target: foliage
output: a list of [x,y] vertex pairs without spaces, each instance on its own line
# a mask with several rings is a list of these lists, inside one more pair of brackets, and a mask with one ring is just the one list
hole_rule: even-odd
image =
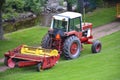
[[18,12],[22,12],[23,10],[23,8],[25,4],[23,3],[26,3],[22,0],[7,0],[5,6],[4,12],[11,12],[15,11]]
[[25,0],[25,7],[24,5],[25,9],[25,10],[32,11],[37,14],[39,14],[41,10],[41,7],[44,6],[44,0]]
[[6,1],[7,0],[0,0],[0,10],[1,8]]
[[[3,72],[0,73],[0,76],[2,80],[27,80],[25,79],[32,80],[50,80],[48,79],[55,80],[119,80],[120,78],[119,74],[120,74],[119,66],[120,66],[119,62],[120,60],[120,54],[119,56],[120,48],[120,38],[117,37],[120,35],[120,31],[117,32],[105,37],[99,40],[101,40],[102,41],[103,47],[101,52],[97,54],[92,54],[90,50],[90,48],[91,46],[86,45],[84,46],[85,50],[83,51],[82,52],[80,57],[76,59],[72,60],[64,60],[60,61],[57,65],[50,69],[45,70],[41,72],[36,72],[35,69],[36,68],[35,66],[33,67],[22,68],[8,69],[7,71]],[[11,38],[13,35],[12,33]],[[67,75],[67,76],[65,75],[66,73]],[[115,40],[112,40],[113,39]],[[59,77],[56,77],[57,76]]]
[[[38,14],[41,9],[42,5],[43,7],[44,1],[45,0],[7,0],[5,7],[6,8],[4,12],[10,12],[14,10],[14,11],[18,12],[31,11],[37,14]],[[37,13],[37,11],[38,11],[38,12]]]
[[[76,4],[77,6],[77,11],[81,13],[82,12],[83,14],[82,7],[83,9],[83,5],[87,10],[88,11],[94,10],[96,7],[103,7],[104,1],[102,0],[67,0],[68,3],[72,5]],[[83,3],[82,4],[82,2],[83,2]]]
[[15,17],[14,15],[18,16],[19,13],[28,12],[32,12],[36,14],[39,14],[41,12],[41,8],[44,6],[45,0],[6,0],[6,4],[4,5],[3,14],[4,12],[3,18],[6,19],[7,18],[8,19],[12,19],[10,18]]
[[73,4],[77,3],[77,0],[67,0],[68,2],[69,3]]
[[4,33],[2,23],[2,14],[3,4],[7,1],[5,0],[0,0],[0,40],[3,40],[4,38],[3,34],[4,36]]
[[96,3],[98,6],[99,7],[103,7],[104,1],[102,0],[97,0]]
[[[37,18],[28,18],[30,19],[26,19],[19,21],[14,22],[16,23],[11,22],[4,24],[3,25],[4,32],[7,33],[13,32],[21,29],[32,27],[38,24],[39,19]],[[14,21],[14,20],[13,19],[13,21]]]
[[93,4],[97,6],[98,7],[103,7],[104,1],[102,0],[89,0],[91,4]]

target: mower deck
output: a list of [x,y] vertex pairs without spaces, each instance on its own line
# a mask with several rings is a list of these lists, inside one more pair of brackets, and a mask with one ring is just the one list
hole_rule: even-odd
[[22,46],[20,46],[15,49],[12,50],[6,53],[5,54],[5,63],[8,67],[13,68],[16,66],[21,67],[30,66],[38,64],[40,64],[42,65],[39,65],[40,69],[44,69],[49,68],[55,65],[59,59],[60,57],[60,55],[59,55],[57,50],[46,49],[40,48],[36,48],[24,45]]

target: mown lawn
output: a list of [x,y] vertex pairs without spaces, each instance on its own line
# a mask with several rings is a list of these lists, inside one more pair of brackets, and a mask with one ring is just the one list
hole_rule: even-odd
[[84,21],[89,22],[93,23],[93,27],[97,27],[111,22],[114,21],[115,21],[116,17],[116,8],[115,7],[111,7],[109,8],[101,8],[97,9],[93,12],[87,13],[85,18],[86,20]]
[[60,61],[57,65],[50,69],[40,72],[36,72],[35,67],[21,68],[16,68],[5,71],[0,73],[0,79],[3,80],[119,80],[120,78],[119,73],[120,75],[120,38],[118,36],[120,35],[120,31],[117,32],[102,38],[99,40],[102,42],[103,46],[102,51],[100,53],[96,54],[92,54],[90,50],[90,46],[85,45],[85,50],[81,52],[81,56],[79,58],[72,60]]
[[43,36],[47,33],[48,29],[49,28],[39,27],[41,26],[37,26],[30,28],[21,30],[14,32],[6,34],[5,35],[6,40],[2,40],[4,41],[0,40],[0,57],[3,57],[3,54],[9,50],[13,49],[14,48],[23,44],[24,44],[32,46],[40,45],[41,44],[41,40]]

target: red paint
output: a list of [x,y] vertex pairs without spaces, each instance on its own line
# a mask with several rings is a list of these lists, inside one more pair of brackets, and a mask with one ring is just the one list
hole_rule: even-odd
[[19,61],[17,64],[18,67],[23,67],[35,65],[39,62],[33,61]]
[[96,50],[97,51],[99,51],[101,49],[101,45],[97,45]]
[[13,68],[15,67],[15,63],[12,59],[11,57],[8,61],[8,67]]
[[81,43],[84,43],[88,41],[88,38],[86,37],[81,37],[80,39]]

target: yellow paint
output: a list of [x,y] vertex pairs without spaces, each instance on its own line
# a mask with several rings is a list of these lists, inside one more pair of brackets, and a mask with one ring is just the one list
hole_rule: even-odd
[[40,47],[36,47],[36,48],[25,45],[23,45],[23,47],[21,49],[21,54],[26,54],[40,56],[57,56],[58,55],[58,51],[56,49],[50,50],[52,49],[45,49]]

